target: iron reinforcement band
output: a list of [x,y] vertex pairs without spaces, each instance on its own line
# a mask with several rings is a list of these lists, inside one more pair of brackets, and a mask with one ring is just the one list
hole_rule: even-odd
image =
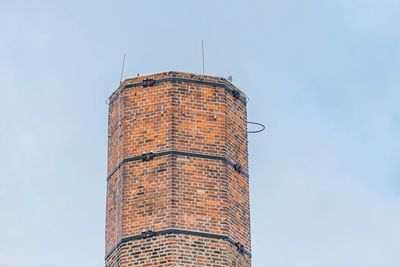
[[245,95],[238,89],[231,85],[225,82],[207,81],[203,80],[199,80],[187,78],[171,77],[167,77],[169,78],[163,78],[156,80],[151,80],[155,82],[150,86],[146,84],[146,80],[139,82],[126,84],[119,90],[112,95],[110,97],[108,101],[109,105],[111,105],[116,98],[124,91],[129,88],[136,87],[148,87],[158,85],[166,82],[179,83],[179,82],[186,83],[190,83],[199,84],[218,87],[222,87],[226,90],[232,93],[235,92],[239,92],[239,99],[245,104],[247,104],[247,99]]
[[235,246],[239,251],[239,252],[244,254],[251,258],[252,256],[251,252],[248,250],[241,244],[229,236],[225,235],[206,232],[197,231],[182,229],[172,228],[168,228],[170,229],[166,229],[158,231],[151,231],[151,230],[143,232],[141,234],[129,236],[121,238],[113,248],[106,254],[105,259],[106,261],[111,255],[111,254],[124,244],[130,241],[134,241],[153,237],[163,235],[176,235],[180,234],[187,235],[197,236],[201,237],[218,239],[226,241]]
[[[155,152],[151,155],[151,159],[155,157],[159,157],[167,155],[179,155],[191,157],[209,159],[222,161],[234,167],[236,171],[237,171],[246,177],[249,178],[249,174],[243,170],[241,166],[234,162],[230,159],[226,157],[204,154],[190,152],[174,150],[170,150],[166,151]],[[122,166],[127,162],[133,161],[137,161],[141,160],[143,161],[147,161],[146,158],[150,154],[142,154],[142,155],[125,158],[119,162],[113,170],[108,174],[107,179],[108,181],[114,173]]]

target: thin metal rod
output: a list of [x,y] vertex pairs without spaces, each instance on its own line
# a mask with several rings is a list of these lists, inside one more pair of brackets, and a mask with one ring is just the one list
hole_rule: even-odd
[[120,85],[122,82],[123,73],[124,69],[125,59],[125,54],[124,52],[122,67],[120,79]]
[[204,48],[204,42],[202,39],[202,64],[203,76],[205,72],[205,63]]

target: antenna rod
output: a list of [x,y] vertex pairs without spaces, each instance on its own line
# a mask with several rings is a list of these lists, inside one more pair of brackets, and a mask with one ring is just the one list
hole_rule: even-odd
[[120,79],[120,85],[122,82],[123,73],[124,69],[125,59],[125,54],[124,52],[122,67]]
[[203,76],[205,72],[205,67],[204,52],[204,42],[202,39],[202,62]]

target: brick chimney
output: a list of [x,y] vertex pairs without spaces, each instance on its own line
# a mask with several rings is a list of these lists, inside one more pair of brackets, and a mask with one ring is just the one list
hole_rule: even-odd
[[230,82],[224,78],[177,72],[167,72],[126,79],[109,98],[108,157],[106,221],[105,267],[149,266],[229,266],[246,267],[251,265],[248,159],[246,113],[246,96]]

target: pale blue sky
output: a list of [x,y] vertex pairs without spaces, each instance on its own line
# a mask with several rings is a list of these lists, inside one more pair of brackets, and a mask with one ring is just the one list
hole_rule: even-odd
[[400,32],[400,0],[272,1],[15,1],[0,0],[0,86],[2,101],[0,108],[0,161],[2,173],[0,179],[0,267],[103,267],[105,192],[107,138],[107,107],[104,100],[118,87],[123,52],[127,53],[125,76],[171,70],[201,73],[201,39],[206,43],[206,74],[225,76],[233,75],[235,84],[249,95],[248,116],[250,120],[264,122],[269,130],[249,138],[253,267],[400,267]]

